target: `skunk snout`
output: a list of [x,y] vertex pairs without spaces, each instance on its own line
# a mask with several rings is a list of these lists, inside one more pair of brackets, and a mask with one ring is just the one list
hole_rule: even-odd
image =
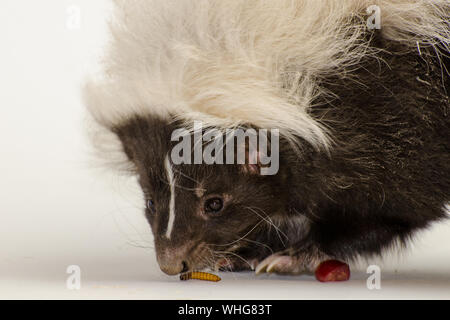
[[167,262],[163,264],[161,263],[159,264],[162,271],[168,275],[176,275],[178,274],[187,272],[189,270],[186,261],[176,261],[172,263],[168,260]]
[[175,275],[189,271],[189,268],[186,257],[186,252],[185,248],[171,248],[169,249],[165,249],[161,252],[157,254],[157,260],[159,264],[161,270],[165,273],[169,275]]

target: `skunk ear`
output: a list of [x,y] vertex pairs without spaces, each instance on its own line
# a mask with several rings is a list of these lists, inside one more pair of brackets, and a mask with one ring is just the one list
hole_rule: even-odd
[[255,148],[246,148],[246,156],[245,163],[240,165],[244,173],[249,174],[256,175],[260,175],[261,171],[261,155],[260,151]]
[[245,161],[237,162],[241,167],[243,172],[247,174],[258,175],[273,175],[277,173],[279,168],[279,143],[278,132],[272,132],[269,140],[266,131],[262,131],[258,137],[257,144],[255,141],[246,143],[244,150],[245,150]]
[[[262,145],[260,144],[256,145],[246,144],[245,153],[245,162],[242,164],[240,164],[242,170],[245,174],[258,175],[264,175],[263,172],[268,165],[266,160],[268,156],[267,151],[268,153],[267,144]],[[269,147],[270,149],[270,142]]]

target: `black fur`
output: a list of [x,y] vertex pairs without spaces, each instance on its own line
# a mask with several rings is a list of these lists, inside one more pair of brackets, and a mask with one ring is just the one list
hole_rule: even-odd
[[336,77],[324,80],[323,86],[339,98],[332,100],[315,101],[319,105],[313,111],[329,126],[336,141],[330,157],[320,156],[312,151],[294,168],[293,173],[304,172],[293,179],[292,198],[308,200],[296,202],[301,204],[304,213],[313,221],[310,237],[327,253],[345,259],[352,258],[359,254],[378,254],[395,240],[405,243],[416,230],[427,227],[430,223],[444,218],[446,214],[443,208],[450,195],[450,130],[448,89],[449,81],[448,74],[432,48],[421,48],[421,56],[415,51],[386,42],[380,38],[374,38],[373,44],[383,50],[380,54],[381,62],[369,57],[361,63],[360,68],[348,77]]

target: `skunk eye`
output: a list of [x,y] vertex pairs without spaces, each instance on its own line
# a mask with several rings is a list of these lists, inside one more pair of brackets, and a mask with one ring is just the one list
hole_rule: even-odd
[[150,212],[155,213],[156,213],[156,210],[154,201],[150,199],[150,200],[147,201],[147,207],[149,211],[150,209]]
[[220,198],[219,198],[215,197],[217,198],[212,198],[205,201],[205,212],[214,214],[220,212],[223,208],[223,200]]

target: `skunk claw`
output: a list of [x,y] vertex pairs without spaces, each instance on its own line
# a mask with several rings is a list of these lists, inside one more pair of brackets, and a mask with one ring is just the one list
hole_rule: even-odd
[[273,254],[262,261],[256,268],[255,273],[260,274],[266,272],[266,273],[289,274],[299,274],[305,271],[303,264],[296,257],[285,255],[277,254]]

